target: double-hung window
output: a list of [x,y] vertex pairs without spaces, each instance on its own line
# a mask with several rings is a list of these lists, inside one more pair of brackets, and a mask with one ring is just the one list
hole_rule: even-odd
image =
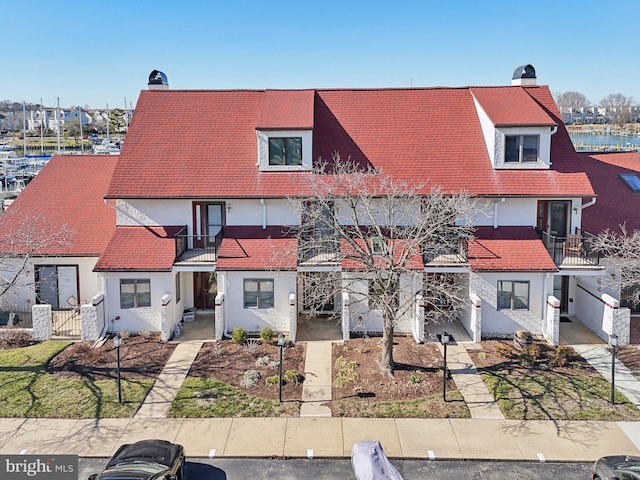
[[244,279],[244,308],[259,308],[261,309],[274,307],[274,279]]
[[302,137],[271,137],[269,140],[269,165],[302,165]]
[[529,310],[529,299],[530,283],[527,281],[498,281],[497,290],[497,306],[498,310]]
[[504,159],[505,163],[518,163],[537,162],[539,158],[539,149],[540,137],[537,135],[515,135],[511,136],[507,135],[505,139],[505,155]]
[[151,307],[150,279],[120,279],[120,304],[121,308],[125,309],[143,307]]

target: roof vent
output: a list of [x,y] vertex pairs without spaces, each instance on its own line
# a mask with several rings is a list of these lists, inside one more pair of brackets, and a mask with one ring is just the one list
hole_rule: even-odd
[[529,64],[520,66],[515,70],[512,79],[512,85],[522,86],[527,85],[536,85],[536,77],[535,70],[533,66]]
[[157,70],[153,70],[149,76],[148,86],[149,90],[166,90],[169,88],[167,79],[166,75],[162,72]]

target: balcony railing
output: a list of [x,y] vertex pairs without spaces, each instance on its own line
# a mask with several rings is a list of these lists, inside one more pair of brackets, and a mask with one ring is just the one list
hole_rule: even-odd
[[576,234],[572,234],[567,236],[556,236],[540,230],[536,228],[547,250],[557,266],[591,266],[598,265],[600,255],[594,250],[593,246],[595,237],[591,234],[580,229],[576,229]]
[[216,235],[188,235],[186,226],[175,235],[176,245],[176,262],[205,263],[209,263],[216,262],[218,249],[222,240],[223,232],[222,228]]
[[423,250],[423,261],[424,265],[433,264],[457,264],[466,263],[468,259],[468,240],[460,238],[456,246],[445,246],[447,245],[438,246],[430,245]]

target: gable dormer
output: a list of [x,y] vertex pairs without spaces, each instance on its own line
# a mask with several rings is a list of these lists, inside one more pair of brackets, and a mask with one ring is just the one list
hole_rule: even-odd
[[260,171],[290,171],[311,170],[312,166],[313,124],[314,100],[315,94],[314,90],[288,91],[266,90],[264,94],[264,100],[262,113],[259,124],[256,128],[258,155],[257,165]]
[[550,151],[551,147],[551,136],[557,131],[557,123],[527,92],[527,88],[536,88],[535,84],[530,86],[492,87],[470,88],[493,169],[549,169],[551,165]]

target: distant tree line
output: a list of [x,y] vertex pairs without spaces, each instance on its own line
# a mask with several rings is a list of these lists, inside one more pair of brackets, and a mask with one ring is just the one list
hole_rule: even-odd
[[607,116],[611,123],[618,125],[629,123],[640,122],[640,107],[634,104],[634,99],[630,96],[626,96],[621,93],[610,94],[601,99],[598,103],[594,104],[582,93],[574,91],[558,92],[553,95],[556,103],[561,112],[565,112],[572,108],[576,111],[586,107],[596,106],[606,108],[608,112]]

